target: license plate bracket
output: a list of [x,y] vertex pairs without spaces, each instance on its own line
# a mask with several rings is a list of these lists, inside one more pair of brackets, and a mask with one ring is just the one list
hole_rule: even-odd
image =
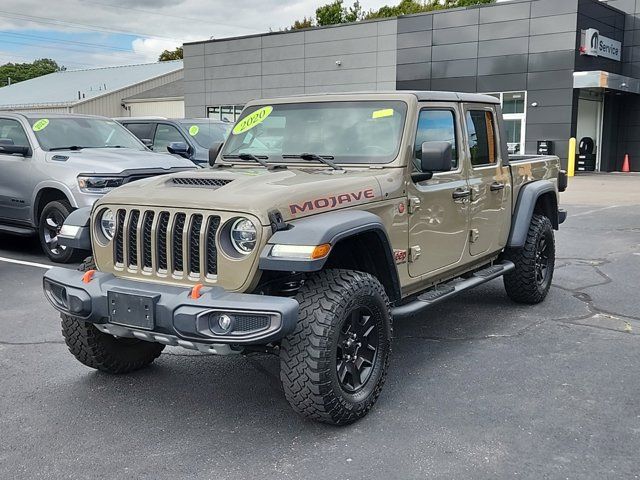
[[110,322],[114,324],[144,329],[151,330],[155,327],[155,307],[160,295],[155,295],[135,294],[116,291],[107,291],[107,297],[109,312]]

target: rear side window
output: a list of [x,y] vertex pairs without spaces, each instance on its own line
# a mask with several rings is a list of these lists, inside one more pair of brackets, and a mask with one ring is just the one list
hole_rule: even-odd
[[482,110],[468,110],[466,116],[466,120],[471,161],[473,166],[482,166],[493,165],[497,163],[497,144],[494,125],[495,125],[492,111]]
[[153,123],[124,123],[124,126],[139,139],[153,140]]
[[29,146],[29,143],[24,129],[18,121],[9,119],[0,119],[0,145]]
[[186,140],[176,127],[166,124],[158,124],[155,137],[153,144],[153,150],[157,152],[167,152],[167,148],[171,142],[181,142],[186,143]]
[[420,161],[422,146],[423,142],[440,141],[445,141],[451,143],[452,147],[452,168],[456,170],[458,163],[458,157],[456,145],[456,134],[455,119],[453,111],[449,110],[425,109],[420,111],[418,122],[414,152],[414,164],[417,170],[421,170],[421,161]]

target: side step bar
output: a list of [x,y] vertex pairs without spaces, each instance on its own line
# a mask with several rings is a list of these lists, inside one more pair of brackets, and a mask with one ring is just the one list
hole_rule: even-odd
[[15,235],[24,236],[30,236],[35,234],[36,230],[32,228],[10,225],[0,225],[0,233],[7,233]]
[[501,276],[515,269],[515,265],[509,261],[504,261],[473,273],[470,278],[465,279],[461,281],[440,285],[420,295],[413,301],[403,305],[392,308],[392,314],[394,318],[398,318],[410,316],[418,314],[432,306],[456,295],[461,292],[478,286]]

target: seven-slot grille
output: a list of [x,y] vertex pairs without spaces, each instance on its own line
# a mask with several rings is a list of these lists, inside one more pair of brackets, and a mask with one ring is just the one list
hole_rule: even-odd
[[114,262],[116,267],[146,272],[163,276],[168,274],[189,277],[197,279],[217,275],[217,256],[216,233],[220,224],[220,217],[215,215],[206,216],[196,213],[174,212],[132,209],[133,210],[118,209],[116,215],[116,233],[114,241]]

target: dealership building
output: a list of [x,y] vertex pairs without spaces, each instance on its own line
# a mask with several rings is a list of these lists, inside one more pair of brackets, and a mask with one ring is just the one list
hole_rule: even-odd
[[450,10],[328,27],[189,43],[184,45],[184,100],[186,117],[208,116],[233,121],[240,113],[244,104],[251,99],[326,92],[409,90],[445,90],[488,93],[500,99],[502,103],[510,151],[532,155],[547,148],[567,161],[569,137],[576,137],[583,151],[578,164],[584,170],[616,171],[621,169],[625,154],[630,154],[632,170],[640,171],[640,3],[635,0],[512,0],[490,5]]

